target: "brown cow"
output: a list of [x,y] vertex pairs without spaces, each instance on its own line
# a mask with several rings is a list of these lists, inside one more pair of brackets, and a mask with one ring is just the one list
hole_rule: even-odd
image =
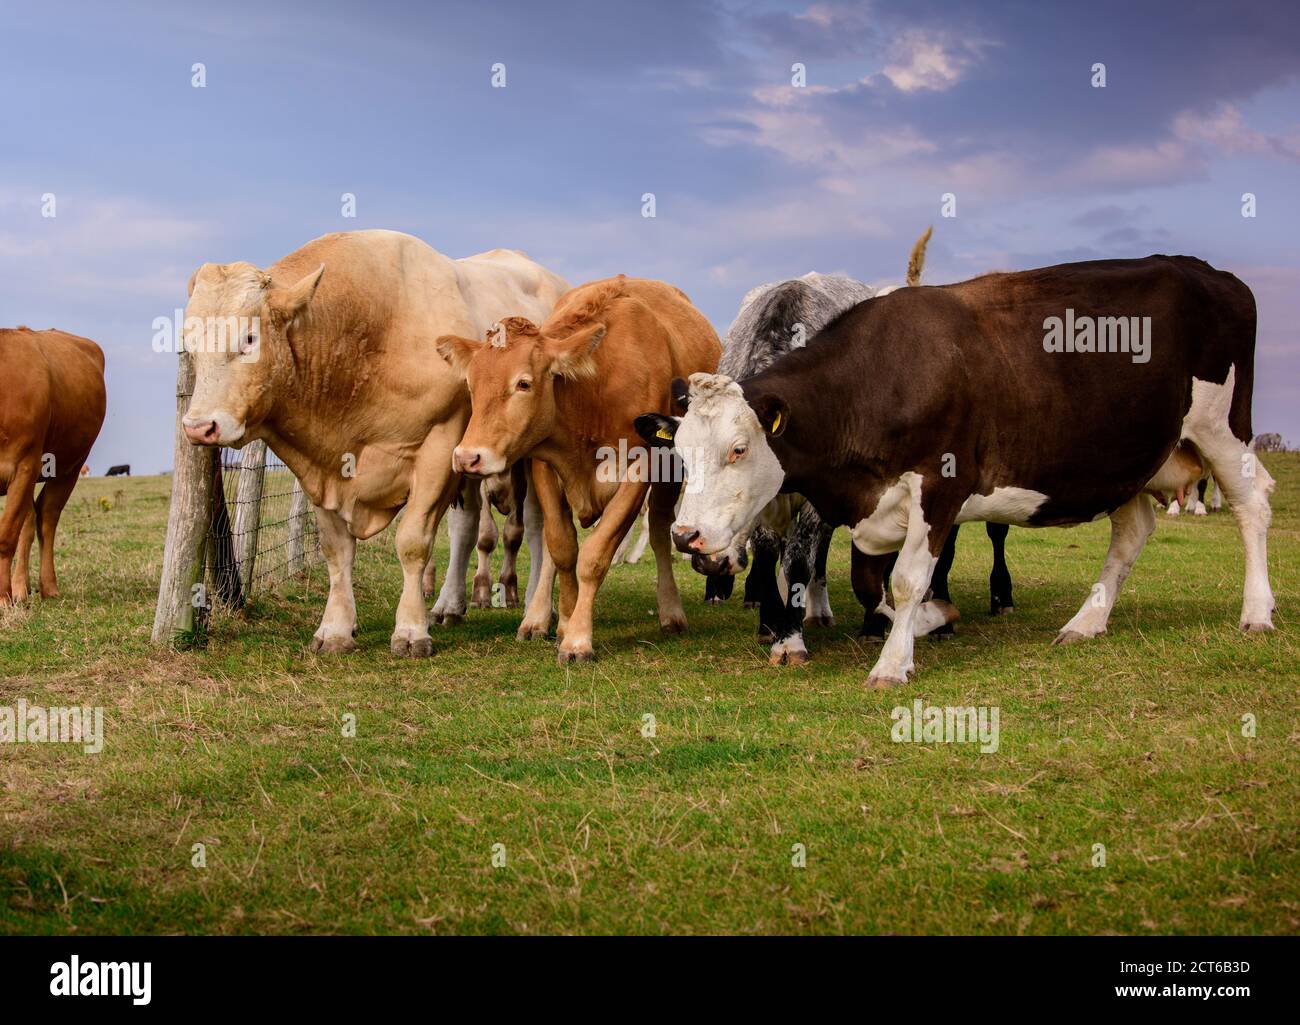
[[[9,496],[0,519],[0,607],[26,597],[29,589],[29,558],[34,531],[40,538],[40,593],[47,599],[58,595],[53,553],[58,519],[78,480],[86,458],[102,426],[106,404],[103,351],[90,340],[53,329],[39,332],[22,327],[0,330],[0,363],[5,369],[5,386],[0,391],[0,494]],[[35,484],[43,482],[43,488],[33,504]]]
[[[472,475],[497,474],[519,458],[531,457],[534,483],[544,512],[546,546],[560,578],[559,662],[591,659],[595,597],[619,543],[636,519],[649,489],[651,540],[658,568],[657,603],[661,628],[672,633],[685,628],[685,615],[673,576],[673,558],[668,534],[681,476],[661,473],[656,481],[611,464],[611,454],[640,449],[633,423],[642,401],[667,413],[672,405],[671,382],[686,369],[713,370],[722,352],[716,331],[681,291],[662,282],[619,277],[578,286],[560,299],[553,314],[540,328],[520,317],[503,319],[489,344],[453,335],[439,339],[438,349],[451,364],[467,374],[473,411],[464,437],[453,453],[453,468]],[[550,594],[536,591],[518,633],[521,639],[545,635],[550,621]],[[579,551],[573,515],[586,527],[600,521]]]

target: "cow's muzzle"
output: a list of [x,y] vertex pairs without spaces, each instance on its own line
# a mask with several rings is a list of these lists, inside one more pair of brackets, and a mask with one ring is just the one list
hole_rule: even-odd
[[691,562],[692,569],[696,572],[708,576],[735,576],[746,568],[748,560],[747,551],[742,549],[737,557],[733,557],[733,553],[729,550],[711,555],[697,554],[693,555]]
[[187,439],[191,444],[209,446],[218,444],[220,439],[220,429],[216,419],[194,419],[186,417],[181,421]]
[[671,536],[674,544],[680,552],[690,554],[699,553],[704,543],[700,531],[694,527],[674,525],[671,529]]

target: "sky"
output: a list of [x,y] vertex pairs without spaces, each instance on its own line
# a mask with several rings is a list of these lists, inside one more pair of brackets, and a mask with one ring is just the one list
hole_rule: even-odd
[[[16,2],[0,0],[0,324],[61,328],[96,339],[107,352],[108,417],[89,461],[95,474],[117,462],[151,474],[172,465],[175,356],[152,351],[153,321],[185,305],[188,277],[202,263],[248,260],[264,267],[325,232],[371,228],[406,230],[453,257],[501,246],[521,249],[574,284],[619,273],[664,279],[682,288],[722,333],[750,287],[817,269],[878,284],[901,283],[911,242],[933,223],[926,284],[1076,260],[1184,253],[1240,275],[1259,303],[1254,427],[1300,443],[1300,13],[1296,0],[1141,2],[749,1],[364,3]],[[1255,217],[1242,217],[1244,193],[1255,195]],[[654,193],[655,217],[642,217],[644,194]],[[344,217],[343,194],[355,195],[355,218]],[[493,88],[494,65],[504,65],[505,88]]]

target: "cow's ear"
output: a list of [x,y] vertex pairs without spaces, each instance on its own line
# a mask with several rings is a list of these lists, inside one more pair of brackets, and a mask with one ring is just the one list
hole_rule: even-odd
[[451,366],[456,371],[463,374],[476,352],[482,347],[483,343],[476,340],[454,335],[443,335],[437,339],[435,344],[438,352]]
[[688,410],[689,406],[689,385],[685,380],[679,377],[675,377],[671,383],[671,391],[674,402],[684,411]]
[[197,279],[200,274],[207,265],[206,263],[199,266],[190,277],[188,282],[187,291],[188,296],[192,297]]
[[750,404],[768,436],[780,436],[786,429],[789,419],[789,409],[784,400],[772,394],[764,394],[754,399]]
[[325,265],[321,264],[318,268],[287,288],[273,288],[269,293],[267,298],[268,304],[287,320],[295,318],[312,300],[325,270]]
[[634,426],[640,436],[651,448],[672,447],[674,442],[675,434],[680,421],[676,418],[655,413],[648,413],[639,416],[635,419]]
[[580,329],[565,338],[557,339],[547,338],[545,344],[551,362],[550,369],[552,374],[570,379],[595,377],[596,368],[592,356],[606,333],[606,324],[596,323]]

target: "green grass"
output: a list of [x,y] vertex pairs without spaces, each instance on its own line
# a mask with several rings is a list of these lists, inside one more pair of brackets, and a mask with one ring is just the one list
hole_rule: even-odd
[[[62,598],[0,614],[0,701],[104,706],[106,747],[97,757],[65,745],[0,746],[0,930],[8,932],[418,932],[519,933],[661,932],[1218,933],[1295,932],[1300,924],[1300,698],[1295,610],[1300,589],[1300,455],[1267,457],[1278,483],[1269,551],[1279,630],[1270,636],[1239,636],[1242,549],[1231,514],[1161,521],[1122,596],[1106,636],[1073,648],[1048,647],[1094,581],[1108,538],[1104,522],[1066,531],[1012,531],[1008,548],[1018,606],[1012,617],[986,616],[989,548],[978,525],[964,530],[952,582],[964,616],[954,640],[918,642],[915,681],[891,693],[863,688],[876,650],[855,638],[861,615],[847,582],[848,548],[842,531],[830,562],[836,628],[810,630],[811,666],[771,669],[738,596],[721,609],[701,605],[702,580],[678,565],[692,629],[684,637],[660,637],[653,612],[653,561],[613,570],[599,600],[596,664],[558,668],[552,644],[515,642],[516,611],[475,609],[462,627],[436,629],[433,659],[401,662],[387,652],[400,576],[388,533],[358,549],[359,654],[317,658],[304,651],[324,605],[323,574],[258,601],[248,615],[217,618],[205,651],[159,652],[149,642],[170,480],[82,481],[59,531]],[[890,709],[917,697],[936,705],[998,705],[1002,747],[891,743]],[[193,844],[206,844],[207,868],[191,867]],[[1257,737],[1242,737],[1243,714],[1257,717]],[[791,866],[795,843],[806,846],[807,868]],[[1106,867],[1092,867],[1093,844],[1106,845]],[[641,737],[644,714],[658,720],[654,739]],[[347,713],[357,716],[357,737],[341,736]],[[493,845],[504,844],[506,867],[492,867]]]

